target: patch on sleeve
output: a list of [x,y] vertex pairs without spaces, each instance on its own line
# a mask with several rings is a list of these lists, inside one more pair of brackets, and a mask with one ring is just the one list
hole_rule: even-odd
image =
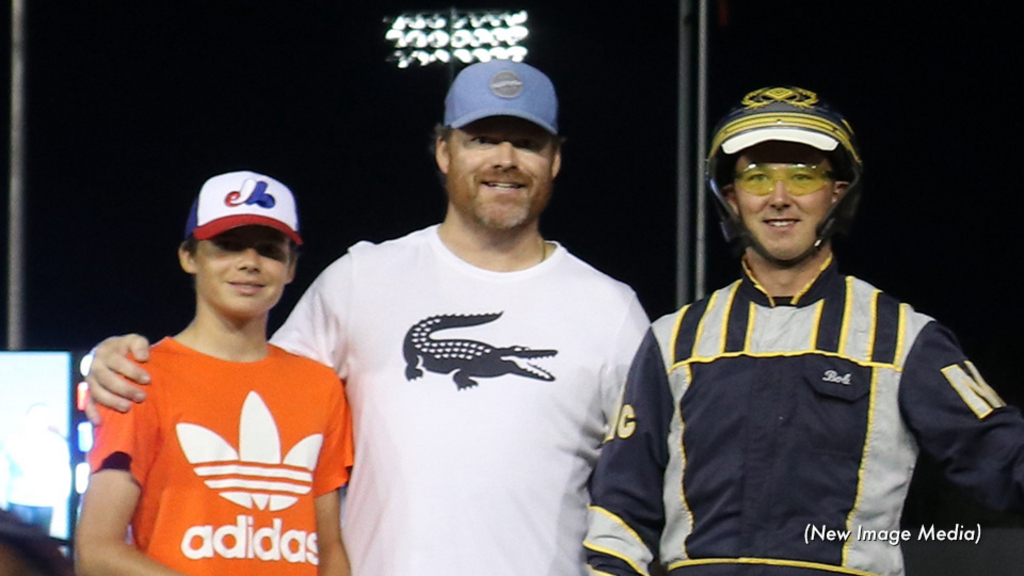
[[974,365],[969,361],[964,361],[967,371],[957,363],[946,367],[940,370],[968,407],[974,412],[979,419],[983,419],[995,409],[1005,406],[1005,402],[998,395],[984,380]]

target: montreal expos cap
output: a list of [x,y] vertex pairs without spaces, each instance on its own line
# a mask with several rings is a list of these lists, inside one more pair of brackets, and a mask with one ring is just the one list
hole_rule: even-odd
[[271,227],[285,234],[298,244],[302,244],[295,198],[289,188],[277,180],[268,176],[248,171],[239,171],[214,176],[205,182],[192,206],[185,228],[185,238],[192,236],[199,240],[207,240],[230,229],[248,225],[259,225]]
[[504,60],[492,60],[488,62],[471,64],[460,72],[449,89],[445,102],[444,125],[454,128],[460,128],[474,121],[493,116],[511,116],[524,119],[540,126],[552,134],[558,134],[557,121],[558,103],[553,84],[545,74],[530,65]]

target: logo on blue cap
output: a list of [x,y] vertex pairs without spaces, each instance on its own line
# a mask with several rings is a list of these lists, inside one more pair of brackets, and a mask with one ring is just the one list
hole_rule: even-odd
[[509,99],[517,97],[522,93],[523,87],[523,82],[517,74],[508,70],[498,72],[491,80],[490,85],[491,92],[499,97]]

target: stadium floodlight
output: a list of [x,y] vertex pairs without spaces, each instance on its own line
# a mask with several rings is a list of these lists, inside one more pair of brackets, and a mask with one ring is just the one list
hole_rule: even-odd
[[526,11],[510,11],[484,10],[462,11],[452,9],[446,12],[436,11],[431,12],[405,13],[392,19],[387,17],[384,22],[391,22],[384,39],[394,47],[388,59],[400,68],[407,68],[413,65],[424,66],[436,63],[449,65],[457,61],[467,64],[477,61],[488,61],[492,59],[507,59],[519,62],[524,60],[529,50],[521,44],[529,35],[527,24],[528,16]]

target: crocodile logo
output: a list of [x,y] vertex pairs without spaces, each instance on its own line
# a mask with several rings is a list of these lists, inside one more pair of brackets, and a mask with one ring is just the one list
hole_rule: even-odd
[[451,374],[458,390],[474,387],[479,383],[474,378],[491,378],[508,374],[544,381],[555,381],[554,375],[528,362],[533,359],[551,357],[557,354],[558,350],[542,349],[537,350],[518,345],[499,347],[475,340],[434,338],[433,333],[443,330],[483,325],[494,321],[501,317],[500,313],[472,315],[438,315],[429,317],[413,325],[406,334],[403,345],[403,355],[406,361],[405,377],[410,381],[423,377],[424,370],[440,374]]

